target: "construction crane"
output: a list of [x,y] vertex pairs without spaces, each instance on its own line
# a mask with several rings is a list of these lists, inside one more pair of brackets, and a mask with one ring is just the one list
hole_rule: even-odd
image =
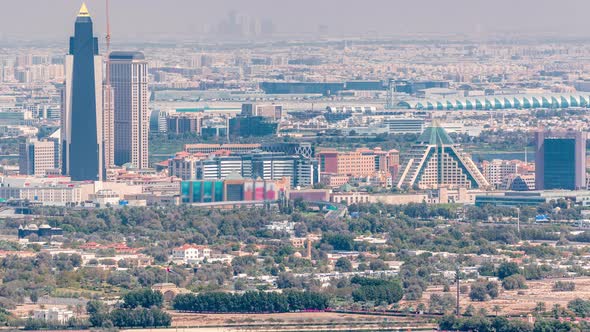
[[109,0],[106,0],[106,41],[105,78],[103,85],[103,143],[105,147],[105,154],[104,159],[107,169],[114,165],[114,105],[113,90],[111,86],[111,79],[110,75],[111,70],[110,61],[111,50],[110,47],[111,42],[110,19],[110,4]]
[[110,86],[110,51],[111,51],[110,47],[111,41],[110,20],[110,1],[106,0],[106,46],[107,50],[106,55],[107,55],[106,60],[106,84]]

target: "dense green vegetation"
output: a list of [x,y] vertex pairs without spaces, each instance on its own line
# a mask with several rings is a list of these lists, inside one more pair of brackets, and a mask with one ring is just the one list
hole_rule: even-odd
[[486,301],[490,299],[496,298],[499,294],[498,284],[495,282],[489,282],[479,281],[471,284],[471,288],[469,296],[472,301]]
[[526,280],[524,276],[518,274],[514,274],[506,278],[502,281],[502,285],[504,289],[509,290],[523,289],[527,288],[526,284]]
[[[544,259],[561,257],[565,248],[523,243],[511,248],[507,247],[521,241],[543,240],[564,241],[590,241],[590,231],[573,236],[565,225],[537,225],[528,228],[524,222],[519,233],[514,225],[487,224],[476,220],[472,222],[453,221],[460,212],[455,205],[410,204],[401,206],[373,204],[353,206],[351,210],[359,211],[359,217],[337,221],[325,221],[321,214],[308,213],[303,206],[297,206],[291,215],[264,209],[207,210],[186,206],[150,208],[131,208],[92,210],[67,210],[56,208],[43,208],[34,212],[45,215],[50,225],[64,228],[64,245],[74,249],[89,240],[101,243],[124,242],[130,247],[143,248],[142,252],[153,257],[156,263],[168,265],[171,249],[186,243],[204,244],[223,254],[241,249],[244,253],[254,253],[257,245],[263,245],[258,259],[248,255],[235,258],[231,265],[209,263],[194,271],[183,266],[172,266],[172,272],[168,276],[170,282],[194,291],[239,290],[255,290],[260,287],[239,278],[234,288],[232,277],[242,274],[278,276],[277,286],[282,289],[322,290],[316,279],[296,277],[296,273],[327,272],[330,264],[328,256],[333,250],[371,252],[375,255],[360,255],[355,266],[345,259],[338,261],[336,269],[344,272],[388,270],[387,260],[404,261],[399,276],[405,300],[418,300],[428,285],[448,283],[437,271],[455,270],[457,264],[473,265],[467,254],[497,254],[501,250],[522,250],[533,258],[519,267],[508,263],[497,266],[484,263],[479,269],[480,275],[506,278],[516,273],[530,280],[561,275],[565,272],[550,266],[536,263],[535,258]],[[149,286],[166,281],[166,269],[155,267],[143,268],[124,261],[112,265],[126,270],[103,270],[93,266],[103,260],[99,257],[115,254],[108,251],[98,253],[97,261],[81,268],[81,258],[77,255],[58,255],[52,258],[42,252],[31,258],[6,257],[0,260],[0,304],[10,308],[33,295],[69,296],[90,298],[96,294],[125,294],[127,290]],[[312,261],[296,257],[294,253],[301,250],[292,246],[286,233],[266,230],[265,225],[274,220],[289,220],[295,222],[295,236],[304,237],[311,233],[321,233],[323,238],[312,247]],[[342,282],[331,285],[343,301],[353,302],[353,293],[360,285]],[[357,235],[386,234],[387,246],[352,241]],[[469,207],[464,213],[477,215],[481,212],[510,215],[515,213],[514,209]],[[7,220],[0,227],[7,232],[15,232],[21,220]],[[445,252],[459,254],[457,258],[434,257],[428,252]],[[11,251],[19,248],[5,243],[1,248]],[[562,203],[537,208],[532,214]],[[410,253],[415,249],[427,252],[417,256]],[[572,268],[572,271],[584,276],[588,272]]]
[[7,322],[10,316],[10,313],[5,308],[1,308],[0,306],[0,325],[5,325]]
[[[538,213],[549,213],[557,217],[580,216],[579,208],[568,208],[564,202],[555,202],[535,208],[522,208],[520,232],[511,222],[503,222],[500,216],[517,217],[514,209],[491,207],[461,207],[454,205],[411,204],[399,206],[379,204],[356,205],[351,207],[359,215],[341,220],[325,220],[322,214],[308,210],[306,204],[299,202],[288,210],[238,209],[223,211],[196,208],[191,206],[89,210],[40,208],[34,213],[43,214],[49,224],[64,228],[63,246],[74,249],[89,241],[103,243],[122,242],[152,257],[159,266],[141,267],[125,261],[108,263],[113,268],[105,269],[96,265],[115,252],[109,249],[96,251],[97,258],[83,267],[80,255],[63,254],[51,256],[43,252],[37,243],[28,247],[38,253],[33,257],[10,256],[0,259],[0,304],[7,308],[44,296],[92,299],[88,308],[94,312],[86,324],[97,327],[124,326],[133,327],[167,325],[166,317],[161,311],[162,300],[159,294],[143,289],[166,281],[198,293],[179,297],[172,305],[186,311],[257,312],[281,312],[311,309],[320,310],[327,308],[352,309],[387,307],[406,312],[447,313],[454,309],[453,278],[442,272],[456,271],[458,267],[479,267],[478,271],[460,273],[461,280],[478,280],[480,275],[501,278],[500,284],[480,280],[460,289],[475,301],[489,301],[501,292],[499,285],[508,290],[526,288],[526,281],[550,277],[561,277],[566,273],[589,274],[572,264],[567,268],[548,264],[546,260],[587,254],[590,248],[579,246],[575,249],[567,245],[568,241],[590,242],[590,232],[572,234],[570,226],[555,224],[528,224],[525,219]],[[171,249],[186,243],[208,245],[217,253],[235,255],[231,263],[207,263],[200,266],[170,264]],[[286,232],[267,230],[268,223],[285,220],[293,222],[295,237],[322,234],[311,246],[311,260],[302,257],[306,249],[294,247]],[[523,264],[482,262],[477,255],[499,255],[523,259]],[[353,273],[385,271],[390,275],[398,262],[402,266],[394,279],[388,277],[368,278]],[[330,273],[333,269],[352,274],[326,282],[313,277],[313,273]],[[571,308],[560,308],[559,316],[584,314],[582,304]],[[443,287],[444,291],[424,302],[423,293],[430,286]],[[7,219],[0,227],[7,232],[15,232],[22,221]],[[360,234],[386,238],[386,244],[357,241]],[[123,302],[112,309],[95,300],[118,299],[120,295]],[[22,246],[0,241],[2,250],[15,251]],[[292,301],[285,294],[300,294],[314,297]],[[464,311],[474,317],[480,315],[472,305]],[[557,242],[558,246],[527,242],[540,240]],[[276,283],[267,282],[257,276],[276,276]],[[284,294],[268,293],[277,286]],[[37,322],[30,322],[30,327],[44,328]],[[346,255],[334,262],[334,254]],[[496,216],[497,220],[490,221],[486,214]],[[166,266],[172,270],[167,276]],[[81,327],[85,322],[74,322]]]
[[163,297],[161,292],[155,291],[148,288],[133,291],[126,293],[123,297],[124,307],[133,309],[139,307],[149,308],[154,306],[158,307],[162,307],[163,303]]
[[171,325],[171,316],[158,308],[136,308],[131,310],[119,309],[115,309],[110,313],[109,318],[113,325],[117,327],[141,327],[145,328],[150,327],[167,327]]
[[127,293],[123,298],[123,302],[117,307],[113,309],[101,302],[97,301],[88,301],[86,310],[89,316],[89,321],[93,327],[108,327],[112,326],[121,327],[165,327],[171,325],[171,316],[161,309],[163,304],[161,292],[155,292],[149,289],[140,289]]
[[272,313],[291,312],[305,310],[325,310],[328,306],[328,296],[318,293],[295,291],[286,291],[282,293],[274,292],[247,292],[243,294],[218,293],[192,294],[179,294],[174,300],[172,305],[174,309],[183,311],[200,312],[233,313]]
[[367,278],[358,277],[354,277],[350,280],[352,284],[360,285],[360,287],[353,292],[352,295],[354,301],[359,302],[374,301],[377,305],[386,304],[391,304],[396,303],[402,299],[403,295],[403,289],[399,282],[395,280],[387,280]]
[[[166,281],[166,274],[165,270],[155,267],[144,268],[131,266],[127,271],[106,270],[102,268],[89,266],[80,268],[81,256],[61,254],[53,257],[47,253],[39,253],[32,258],[10,256],[0,259],[0,277],[2,281],[0,285],[0,307],[13,308],[26,300],[48,295],[60,297],[87,298],[92,298],[101,293],[111,294],[151,286],[156,283],[160,283]],[[174,272],[169,278],[171,282],[181,283],[188,279],[189,272],[174,266]],[[195,277],[200,277],[210,272],[206,269]]]
[[580,299],[578,298],[568,303],[567,308],[573,312],[577,317],[581,317],[583,318],[590,317],[590,300],[586,300]]

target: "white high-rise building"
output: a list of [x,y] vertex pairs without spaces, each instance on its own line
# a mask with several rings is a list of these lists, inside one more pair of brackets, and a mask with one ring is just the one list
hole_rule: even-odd
[[519,172],[519,165],[526,165],[522,162],[517,160],[500,160],[496,159],[491,161],[484,161],[482,165],[483,175],[488,181],[492,185],[497,186],[501,186],[507,176],[515,174]]
[[59,163],[59,148],[56,140],[50,140],[40,141],[36,139],[29,139],[26,143],[21,143],[19,147],[19,175],[33,175],[43,177],[51,173],[55,174],[58,173]]
[[110,57],[110,75],[111,85],[114,90],[114,161],[117,166],[130,163],[135,167],[141,169],[149,167],[148,152],[148,144],[150,113],[148,107],[149,98],[148,83],[148,64],[143,54],[139,52],[111,52]]
[[106,169],[114,168],[112,167],[115,166],[114,157],[114,94],[113,89],[110,85],[105,83],[103,86],[103,136],[104,164]]

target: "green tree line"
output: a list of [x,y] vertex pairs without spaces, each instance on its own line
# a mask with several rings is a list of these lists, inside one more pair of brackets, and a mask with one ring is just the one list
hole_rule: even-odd
[[291,312],[305,310],[325,310],[328,306],[328,296],[314,292],[286,291],[282,293],[274,292],[265,292],[257,291],[240,294],[223,293],[219,292],[197,294],[179,294],[174,300],[172,305],[175,310],[196,312],[237,313],[276,313]]

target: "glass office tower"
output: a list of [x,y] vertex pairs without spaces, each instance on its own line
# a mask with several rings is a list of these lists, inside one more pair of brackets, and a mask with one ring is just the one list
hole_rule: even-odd
[[541,190],[560,189],[573,190],[586,189],[586,133],[582,132],[536,132],[536,139],[535,190]]
[[103,125],[102,102],[102,59],[98,54],[98,40],[93,35],[93,25],[92,20],[85,5],[82,6],[75,23],[75,31],[74,36],[70,38],[70,48],[69,53],[66,57],[66,79],[62,97],[62,173],[71,176],[73,181],[100,180],[104,177]]

